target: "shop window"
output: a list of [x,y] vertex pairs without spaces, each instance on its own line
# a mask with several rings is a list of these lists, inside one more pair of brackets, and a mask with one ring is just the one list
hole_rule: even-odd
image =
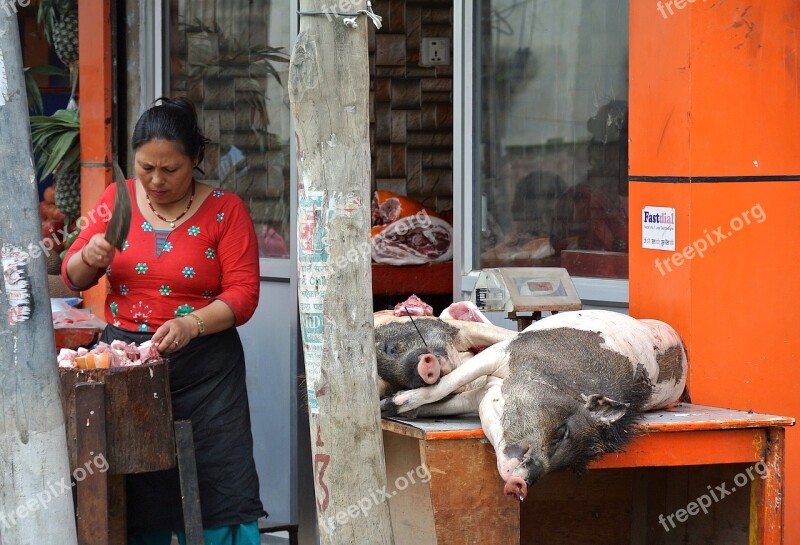
[[205,135],[213,141],[207,149],[201,178],[238,194],[249,207],[258,235],[260,255],[264,257],[289,258],[290,233],[290,115],[287,84],[290,37],[290,2],[253,2],[249,0],[219,0],[207,2],[188,2],[171,0],[169,17],[169,87],[171,96],[187,96],[196,104]]
[[473,172],[475,183],[474,261],[473,268],[523,266],[564,266],[574,276],[627,278],[628,248],[628,0],[481,0],[476,2],[474,39],[475,77]]

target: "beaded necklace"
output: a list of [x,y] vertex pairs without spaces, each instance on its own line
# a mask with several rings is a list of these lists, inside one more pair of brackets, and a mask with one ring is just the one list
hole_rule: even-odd
[[161,220],[169,224],[171,229],[175,229],[175,223],[181,219],[190,209],[195,195],[195,181],[196,180],[192,179],[192,183],[191,194],[189,201],[185,210],[175,218],[171,220],[163,216],[156,211],[153,206],[150,200],[149,196],[146,192],[146,197],[147,203],[151,211]]

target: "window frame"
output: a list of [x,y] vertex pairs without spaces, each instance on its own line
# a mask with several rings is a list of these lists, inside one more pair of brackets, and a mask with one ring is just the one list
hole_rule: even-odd
[[[143,58],[147,61],[140,64],[140,75],[142,82],[140,105],[141,111],[146,110],[156,98],[164,96],[171,87],[170,74],[170,17],[169,0],[146,0],[138,5],[141,21],[139,36],[140,43],[145,44]],[[290,213],[289,218],[289,257],[259,257],[260,279],[265,280],[289,282],[296,278],[296,271],[294,265],[296,261],[296,209],[297,189],[296,142],[294,138],[289,138],[290,175],[289,184],[290,191],[289,198]],[[299,30],[299,19],[293,10],[289,8],[287,24],[290,29],[290,41],[287,52],[291,52]],[[290,114],[289,123],[289,132],[294,135],[294,119]]]
[[[476,119],[474,85],[474,62],[478,45],[476,6],[474,0],[454,3],[454,57],[453,73],[454,81],[453,101],[454,105],[454,193],[454,294],[456,299],[468,299],[481,269],[473,269],[475,229],[483,219],[480,200],[475,195],[475,163],[473,159],[476,152],[474,133]],[[571,277],[584,305],[618,307],[629,307],[629,279],[609,279],[586,277]]]

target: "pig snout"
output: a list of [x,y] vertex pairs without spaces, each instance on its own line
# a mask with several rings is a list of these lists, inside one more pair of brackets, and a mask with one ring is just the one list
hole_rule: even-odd
[[526,457],[523,461],[513,472],[506,482],[503,493],[507,496],[516,498],[523,501],[527,495],[529,486],[534,485],[545,472],[544,467],[540,460]]
[[420,356],[418,366],[418,372],[424,383],[428,385],[435,384],[439,379],[441,375],[441,367],[437,358],[431,354],[424,354]]
[[527,484],[524,478],[517,475],[512,475],[505,484],[504,489],[504,494],[507,496],[517,498],[522,502],[527,495]]

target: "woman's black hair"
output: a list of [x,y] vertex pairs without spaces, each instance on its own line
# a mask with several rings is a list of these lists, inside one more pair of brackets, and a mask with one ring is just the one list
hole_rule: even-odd
[[156,100],[153,105],[141,115],[137,122],[132,135],[131,144],[134,151],[144,144],[157,139],[164,140],[179,144],[185,153],[199,164],[204,159],[205,147],[209,140],[200,131],[195,107],[191,101],[183,97],[172,99],[163,97]]

